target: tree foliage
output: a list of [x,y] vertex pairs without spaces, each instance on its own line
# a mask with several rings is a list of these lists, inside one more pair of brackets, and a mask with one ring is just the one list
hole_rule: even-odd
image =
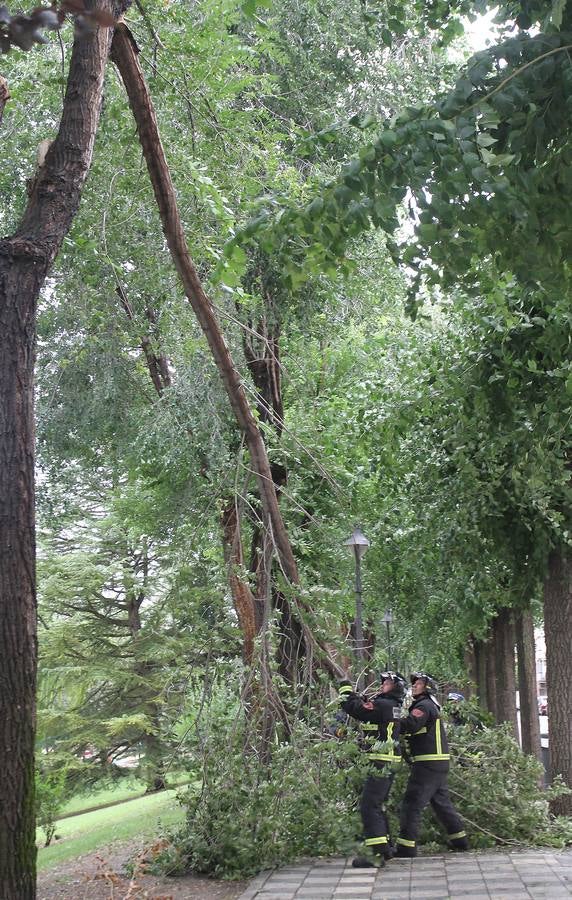
[[[498,41],[457,70],[444,49],[463,32],[462,17],[478,15],[490,4],[484,2],[282,3],[204,0],[191,6],[154,4],[128,16],[154,100],[189,245],[255,407],[272,466],[288,474],[280,488],[281,506],[302,576],[303,620],[342,651],[354,614],[351,569],[339,544],[358,520],[372,541],[364,572],[366,617],[377,642],[372,663],[431,668],[444,680],[464,677],[463,652],[468,634],[484,638],[498,607],[536,603],[549,549],[570,541],[569,191],[572,21],[566,3],[502,3],[497,10]],[[39,313],[38,396],[41,634],[40,740],[75,755],[95,746],[104,771],[110,758],[147,743],[147,760],[169,758],[187,721],[190,677],[209,678],[211,660],[237,656],[240,641],[221,544],[221,512],[232,497],[242,516],[242,539],[252,550],[238,574],[254,591],[260,552],[260,496],[252,489],[252,468],[198,325],[184,304],[170,262],[121,84],[110,70],[90,181],[80,210],[43,294]],[[248,872],[247,839],[258,841],[260,865],[302,852],[304,828],[324,853],[345,844],[334,814],[348,771],[295,719],[290,745],[281,740],[264,776],[254,753],[242,775],[260,824],[245,832],[225,782],[236,787],[237,770],[204,770],[211,789],[191,801],[195,838],[179,851],[201,869]],[[61,109],[60,87],[68,65],[68,34],[62,31],[62,62],[56,44],[2,58],[12,97],[4,118],[6,164],[0,174],[3,227],[10,230],[22,215],[36,144],[53,136]],[[281,376],[281,416],[268,416],[254,369],[268,361],[270,345]],[[284,619],[268,606],[257,658],[268,660],[283,635]],[[280,766],[293,795],[287,808],[271,777]],[[318,834],[319,788],[324,787],[330,834]],[[483,783],[503,791],[485,765],[472,774],[480,792]],[[391,647],[379,622],[388,606],[395,612]],[[519,838],[534,832],[534,815],[527,805]],[[15,18],[6,14],[0,35],[12,44]],[[531,783],[538,774],[520,761],[514,776]],[[285,703],[303,703],[303,690],[289,694],[277,679]],[[510,815],[498,826],[504,837],[518,828]],[[297,781],[302,755],[307,761],[307,779]],[[292,826],[276,835],[280,815]],[[216,830],[231,809],[228,830]],[[26,20],[35,30],[43,11]]]
[[[318,703],[305,710],[313,728],[300,721],[291,741],[277,744],[270,767],[261,769],[255,750],[250,745],[253,724],[235,704],[230,722],[226,705],[224,717],[205,718],[202,746],[189,742],[191,773],[201,772],[204,780],[182,799],[188,811],[186,822],[158,863],[170,871],[196,870],[234,877],[245,876],[304,857],[349,853],[357,847],[360,829],[357,813],[361,786],[369,768],[350,731],[345,741],[328,740],[316,729],[326,724],[323,709]],[[548,803],[551,794],[539,789],[540,763],[522,753],[504,728],[483,728],[477,732],[465,726],[449,732],[454,761],[450,779],[451,788],[473,846],[563,846],[570,838],[570,821],[551,819]],[[386,806],[394,830],[408,771],[403,763]],[[423,819],[422,841],[439,850],[447,839],[428,812]],[[555,796],[567,789],[556,783],[552,790]]]

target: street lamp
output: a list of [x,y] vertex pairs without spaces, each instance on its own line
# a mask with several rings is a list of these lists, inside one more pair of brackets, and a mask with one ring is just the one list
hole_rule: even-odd
[[382,622],[385,623],[387,632],[387,658],[386,667],[388,671],[391,665],[391,653],[390,632],[390,628],[392,620],[392,614],[391,609],[387,609],[382,619]]
[[350,537],[344,542],[344,546],[348,547],[353,554],[355,565],[355,583],[356,603],[355,626],[355,650],[359,673],[359,679],[358,686],[361,686],[362,678],[364,649],[362,602],[361,560],[370,545],[370,543],[359,527],[356,527]]

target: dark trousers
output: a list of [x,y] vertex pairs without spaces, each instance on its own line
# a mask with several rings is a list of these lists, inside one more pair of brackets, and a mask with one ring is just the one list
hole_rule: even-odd
[[388,819],[385,813],[384,804],[389,794],[394,777],[393,774],[381,776],[369,774],[364,784],[360,804],[360,810],[363,826],[366,846],[370,847],[375,852],[383,853],[387,847],[389,839]]
[[451,840],[466,841],[463,823],[450,798],[447,782],[449,771],[432,769],[421,763],[413,763],[402,803],[400,819],[400,831],[398,841],[399,853],[415,856],[422,811],[429,803],[441,825],[442,824]]

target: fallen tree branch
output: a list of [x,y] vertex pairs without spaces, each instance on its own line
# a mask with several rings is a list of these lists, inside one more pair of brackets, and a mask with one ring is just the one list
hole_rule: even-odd
[[[264,513],[265,525],[272,533],[282,571],[292,585],[299,585],[299,576],[295,559],[279,506],[264,440],[250,406],[242,379],[232,359],[211,303],[204,290],[190,255],[178,208],[176,194],[160,137],[155,113],[144,75],[138,60],[138,48],[132,35],[125,23],[119,23],[115,29],[110,56],[117,67],[126,89],[162,222],[163,229],[171,255],[184,289],[206,338],[227,394],[238,425],[245,437],[256,476]],[[345,674],[324,645],[311,634],[306,626],[307,636],[314,647],[317,661],[333,678],[342,678]],[[309,607],[297,596],[293,601],[300,611],[310,613]]]

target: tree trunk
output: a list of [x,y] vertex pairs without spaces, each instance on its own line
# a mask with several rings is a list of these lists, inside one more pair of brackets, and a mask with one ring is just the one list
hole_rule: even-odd
[[263,296],[266,311],[256,325],[250,320],[248,330],[243,330],[243,347],[247,364],[258,393],[257,402],[258,413],[261,421],[272,425],[278,437],[282,434],[284,413],[282,396],[280,354],[280,325],[273,298],[261,275],[260,289]]
[[221,518],[225,559],[228,570],[228,579],[235,609],[243,637],[243,660],[248,666],[252,663],[254,655],[254,641],[259,629],[256,620],[256,603],[250,587],[243,574],[244,562],[237,502],[236,497],[230,497],[222,511]]
[[[153,385],[158,396],[162,397],[165,389],[171,386],[172,381],[167,359],[162,352],[156,352],[151,334],[145,334],[140,337],[140,346],[144,355],[147,368]],[[118,283],[115,289],[124,310],[130,322],[134,324],[135,320],[133,309],[122,285]],[[153,309],[149,305],[146,309],[146,315],[152,330],[156,332],[157,317]]]
[[176,195],[161,143],[154,111],[136,53],[136,44],[128,28],[122,24],[115,30],[111,56],[118,68],[125,85],[133,112],[170,252],[184,287],[185,293],[191,304],[211,350],[239,426],[245,435],[259,486],[261,498],[268,522],[271,526],[285,576],[294,584],[298,584],[297,566],[277,503],[265,446],[255,418],[251,411],[240,375],[233,362],[210,301],[206,295],[191,259],[177,206]]
[[467,676],[467,682],[464,686],[464,694],[466,699],[470,700],[476,687],[478,696],[478,660],[477,655],[476,642],[474,638],[470,636],[465,647],[464,655],[464,659]]
[[4,109],[6,103],[10,97],[6,80],[0,75],[0,125],[2,122]]
[[100,112],[104,72],[111,36],[106,28],[76,33],[59,132],[33,182],[23,219],[14,234],[0,241],[0,471],[0,721],[0,897],[29,900],[35,897],[34,735],[35,727],[36,619],[35,563],[33,378],[35,351],[37,299],[49,269],[74,218],[90,163]]
[[[273,427],[278,440],[282,436],[284,415],[281,384],[280,347],[280,324],[272,290],[266,284],[263,263],[256,269],[257,281],[264,304],[264,313],[255,324],[251,319],[243,333],[243,347],[246,361],[257,392],[257,410],[260,421]],[[252,571],[256,573],[257,598],[266,596],[266,581],[270,578],[273,607],[279,612],[278,668],[281,674],[290,684],[295,684],[300,676],[300,667],[307,653],[303,631],[286,598],[274,583],[271,558],[267,559],[263,549],[265,531],[263,522],[258,522],[254,530],[251,551]],[[282,488],[287,482],[287,471],[285,467],[276,463],[271,465],[272,477],[278,499]]]
[[[283,678],[291,685],[295,685],[299,681],[301,664],[306,656],[304,639],[299,622],[292,614],[291,608],[283,594],[278,590],[273,590],[273,603],[279,614],[279,627],[278,658],[278,669]],[[308,673],[308,680],[311,680],[311,673]]]
[[[245,436],[258,485],[265,518],[265,525],[272,537],[283,573],[291,584],[299,585],[299,577],[295,559],[279,507],[266,448],[256,420],[250,408],[242,380],[233,362],[210,301],[206,295],[191,259],[177,206],[176,195],[160,138],[155,114],[142,71],[138,62],[136,44],[128,28],[123,24],[116,27],[112,47],[112,58],[117,66],[126,88],[159,210],[167,243],[185,291],[209,345],[238,424]],[[345,674],[331,657],[321,641],[316,640],[305,622],[301,618],[301,625],[306,642],[316,649],[316,659],[333,677],[342,678]],[[298,596],[294,601],[303,613],[310,614],[309,609]]]
[[[549,719],[550,770],[552,775],[561,774],[566,784],[572,788],[572,652],[572,555],[569,549],[561,547],[551,551],[548,563],[548,569],[544,587],[544,617],[547,663],[547,688]],[[554,814],[572,816],[572,795],[555,800],[551,805]]]
[[482,640],[475,640],[473,644],[476,658],[476,679],[478,700],[482,708],[486,710],[490,710],[489,701],[489,693],[487,687],[487,644]]
[[532,615],[529,609],[518,611],[515,615],[515,625],[517,646],[518,676],[520,708],[521,744],[523,752],[535,756],[542,762],[542,754],[540,738],[540,728],[538,711],[534,629]]
[[257,515],[255,510],[256,517],[253,526],[250,553],[249,571],[254,581],[255,611],[256,628],[258,632],[262,629],[266,610],[266,599],[271,593],[271,578],[272,548],[268,548],[264,540],[265,532],[263,523]]
[[487,692],[487,708],[497,723],[499,720],[498,713],[497,690],[497,663],[493,626],[491,622],[489,636],[485,644],[485,677]]
[[515,640],[511,609],[502,608],[493,622],[494,644],[494,649],[496,660],[496,719],[498,723],[507,722],[511,724],[514,737],[518,742],[518,727],[516,705],[515,652],[514,654]]

